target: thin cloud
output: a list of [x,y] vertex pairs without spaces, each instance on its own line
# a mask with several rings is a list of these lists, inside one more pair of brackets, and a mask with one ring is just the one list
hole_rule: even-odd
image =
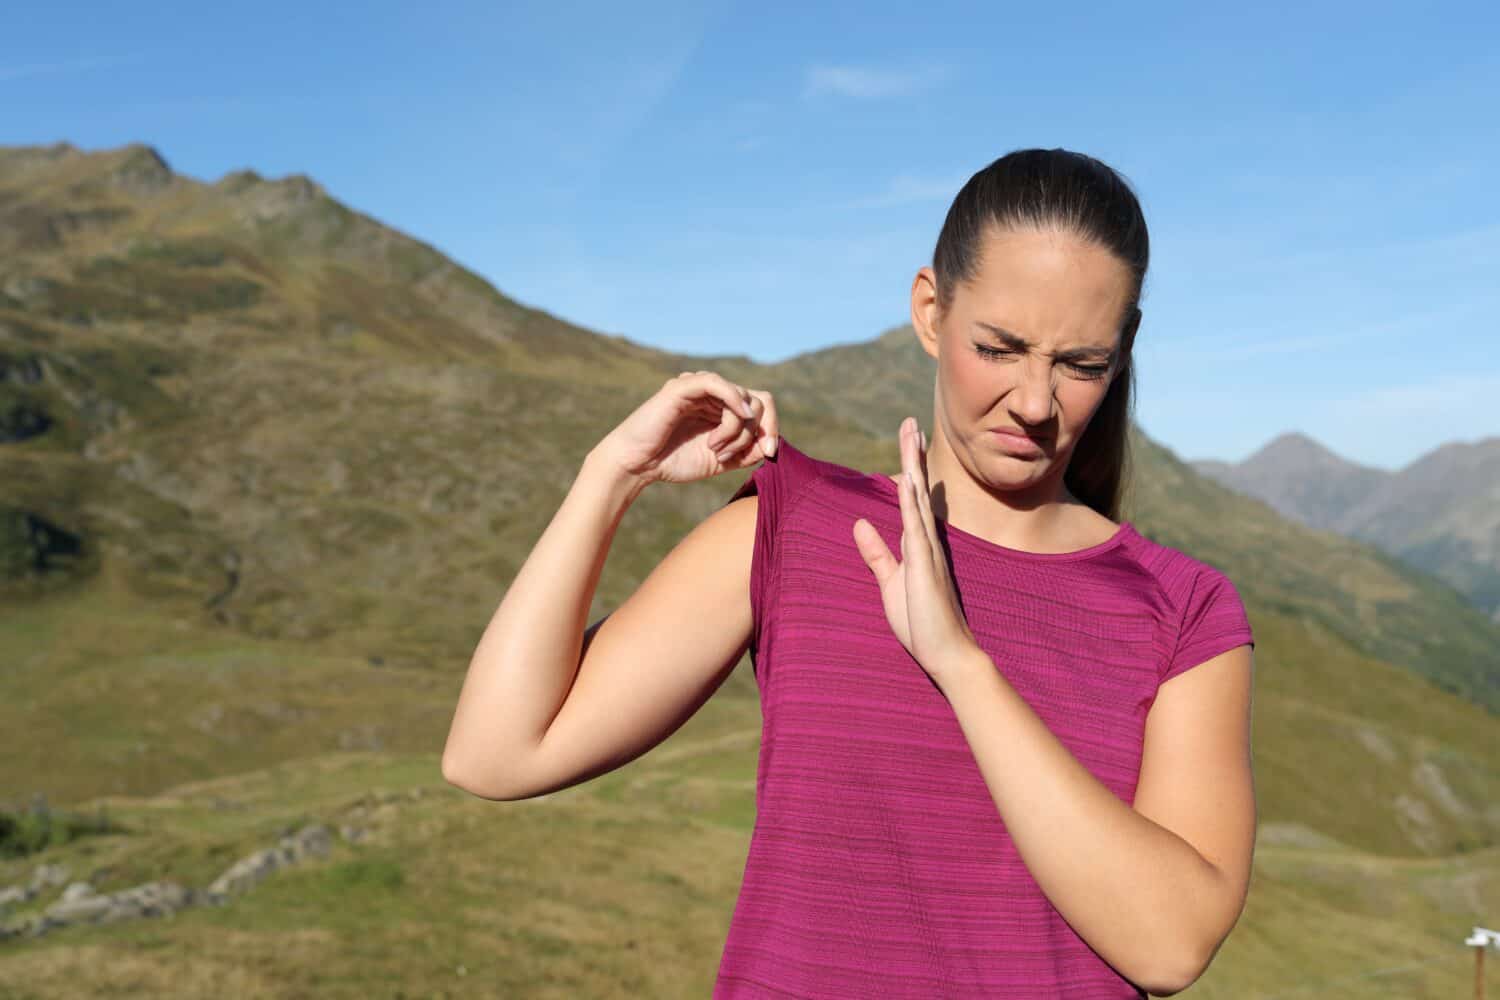
[[1443,422],[1435,417],[1466,414],[1471,416],[1488,410],[1500,392],[1500,373],[1461,373],[1437,376],[1408,384],[1373,389],[1346,396],[1334,402],[1335,412],[1361,419],[1417,414],[1441,426]]
[[1404,267],[1422,261],[1443,260],[1459,268],[1493,260],[1500,247],[1500,225],[1490,223],[1461,230],[1327,249],[1318,249],[1281,255],[1274,261],[1275,265],[1286,270],[1305,270],[1317,267],[1366,268],[1386,263],[1394,267]]
[[822,65],[811,67],[806,74],[803,97],[814,97],[826,94],[857,99],[876,99],[909,96],[934,87],[946,79],[947,71],[936,67],[913,71],[905,70]]
[[650,48],[636,48],[621,54],[619,65],[595,66],[580,99],[587,101],[588,113],[573,121],[553,140],[556,154],[580,175],[581,183],[597,183],[611,154],[646,123],[673,90],[709,30],[712,11],[702,11],[696,19],[682,19],[674,33],[657,32]]
[[1473,304],[1466,301],[1406,315],[1388,321],[1364,323],[1347,320],[1338,331],[1312,334],[1296,326],[1245,328],[1226,327],[1213,334],[1174,338],[1156,343],[1153,348],[1178,356],[1196,356],[1222,361],[1241,360],[1270,355],[1311,355],[1319,351],[1352,345],[1371,344],[1397,338],[1405,338],[1418,342],[1438,330],[1451,329],[1454,325],[1472,321]]

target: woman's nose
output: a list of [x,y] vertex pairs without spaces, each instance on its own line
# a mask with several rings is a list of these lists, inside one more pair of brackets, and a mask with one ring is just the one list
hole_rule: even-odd
[[1029,425],[1043,424],[1052,416],[1054,389],[1053,370],[1051,366],[1028,359],[1020,365],[1019,383],[1012,392],[1011,406],[1017,417]]

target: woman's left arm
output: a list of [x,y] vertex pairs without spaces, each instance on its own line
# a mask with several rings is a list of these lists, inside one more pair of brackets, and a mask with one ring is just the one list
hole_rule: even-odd
[[978,644],[964,620],[937,534],[923,464],[925,441],[913,419],[906,419],[899,434],[903,473],[897,476],[903,527],[899,562],[866,519],[853,523],[854,540],[878,582],[894,634],[947,696],[1016,849],[1045,895],[1078,934],[1121,974],[1151,993],[1168,994],[1184,989],[1203,973],[1242,912],[1249,885],[1256,819],[1250,749],[1252,650],[1248,643],[1219,654],[1161,684],[1146,721],[1142,758],[1133,805],[1126,803],[1092,774],[1051,731]]
[[1008,832],[1040,888],[1077,933],[1120,973],[1151,993],[1168,994],[1186,988],[1203,973],[1241,914],[1249,885],[1256,816],[1249,745],[1252,650],[1245,644],[1218,655],[1161,686],[1148,717],[1134,806],[1127,804],[1081,764],[977,646],[966,661],[932,672],[952,706]]

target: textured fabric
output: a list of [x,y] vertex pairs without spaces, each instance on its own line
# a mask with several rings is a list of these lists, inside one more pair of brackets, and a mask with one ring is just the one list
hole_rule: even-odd
[[[1014,847],[948,700],[889,630],[878,587],[851,537],[854,520],[866,517],[899,557],[901,526],[897,487],[890,479],[807,456],[782,436],[776,457],[763,462],[732,498],[759,494],[752,569],[753,627],[750,652],[763,712],[754,830],[713,996],[721,1000],[768,997],[833,998],[1067,997],[1076,1000],[1146,996],[1095,953],[1048,901]],[[1128,804],[1134,801],[1146,717],[1161,682],[1253,637],[1237,590],[1217,569],[1145,538],[1127,520],[1110,540],[1075,552],[1045,555],[1006,548],[943,523],[956,586],[970,629],[1010,683],[1087,769]]]

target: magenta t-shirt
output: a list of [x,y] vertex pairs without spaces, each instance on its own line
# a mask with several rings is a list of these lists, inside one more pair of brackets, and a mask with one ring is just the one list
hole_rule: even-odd
[[[867,518],[899,559],[901,523],[897,486],[888,478],[810,457],[781,436],[777,456],[762,462],[732,499],[755,493],[760,497],[751,573],[753,620],[750,651],[763,713],[754,831],[713,994],[716,1000],[752,998],[1138,998],[1146,995],[1094,952],[1045,897],[1011,840],[949,702],[889,629],[877,583],[852,538],[854,521]],[[1126,803],[1133,803],[1147,714],[1161,682],[1254,637],[1232,581],[1215,568],[1141,536],[1127,520],[1109,540],[1075,552],[1042,555],[1004,547],[939,522],[951,551],[953,575],[970,630],[1013,687],[1087,769]]]

